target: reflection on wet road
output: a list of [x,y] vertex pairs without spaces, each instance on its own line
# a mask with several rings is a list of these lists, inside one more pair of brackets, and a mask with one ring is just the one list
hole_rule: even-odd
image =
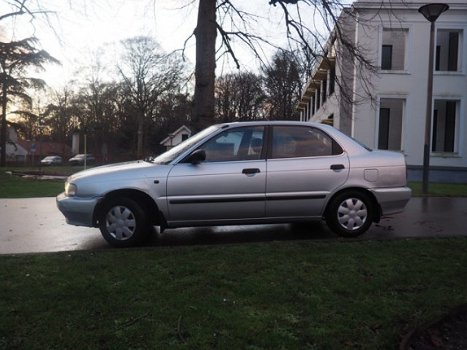
[[[0,199],[0,254],[7,254],[97,249],[109,249],[110,247],[101,236],[98,229],[67,225],[63,216],[56,207],[54,198],[34,198],[32,199]],[[467,236],[467,198],[412,198],[404,212],[381,220],[380,224],[373,224],[369,231],[359,239],[382,239],[437,236]],[[169,229],[151,238],[147,245],[156,245],[169,246],[244,243],[269,241],[341,239],[329,230],[321,221],[301,224],[258,225],[238,226],[222,226],[175,229]]]

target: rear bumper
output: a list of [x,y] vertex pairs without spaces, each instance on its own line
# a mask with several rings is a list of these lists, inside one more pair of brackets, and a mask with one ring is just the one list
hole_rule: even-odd
[[384,216],[397,213],[403,211],[403,210],[410,199],[412,192],[410,188],[406,187],[399,187],[397,188],[389,188],[375,189],[371,190],[375,196],[381,208],[381,216]]
[[101,198],[90,198],[68,197],[63,193],[56,197],[56,201],[58,209],[60,210],[65,217],[68,224],[80,226],[94,227],[93,217],[94,209]]

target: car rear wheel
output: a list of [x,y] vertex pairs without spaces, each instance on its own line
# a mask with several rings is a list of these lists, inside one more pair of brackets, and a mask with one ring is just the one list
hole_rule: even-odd
[[105,240],[115,247],[127,247],[137,245],[142,243],[148,235],[150,228],[145,212],[139,204],[133,200],[128,198],[116,198],[108,201],[103,206],[99,220],[99,228]]
[[367,194],[357,191],[349,191],[340,194],[333,199],[328,208],[326,216],[326,221],[329,227],[337,234],[343,237],[355,237],[360,235],[367,231],[371,225],[373,220],[374,210],[371,199]]

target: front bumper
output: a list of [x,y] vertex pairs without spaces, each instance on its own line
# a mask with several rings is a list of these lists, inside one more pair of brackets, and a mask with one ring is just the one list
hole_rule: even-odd
[[56,201],[58,209],[60,210],[65,217],[67,223],[72,225],[81,226],[93,227],[94,223],[93,216],[95,207],[100,200],[100,197],[92,198],[68,197],[63,193],[62,193],[56,197]]
[[410,188],[406,187],[398,187],[396,188],[380,188],[371,190],[375,196],[381,208],[381,216],[384,216],[401,212],[405,207],[411,197],[412,192]]

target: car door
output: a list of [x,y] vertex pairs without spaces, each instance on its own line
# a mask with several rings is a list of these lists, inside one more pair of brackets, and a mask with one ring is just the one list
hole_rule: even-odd
[[230,221],[238,219],[250,219],[264,217],[265,213],[265,199],[266,161],[263,153],[264,127],[260,126],[250,126],[246,127],[229,128],[209,140],[198,148],[204,150],[206,157],[205,161],[196,164],[181,162],[175,165],[169,174],[167,185],[167,197],[169,212],[169,224],[176,225],[177,223],[192,224],[206,222],[219,222]]
[[308,126],[285,126],[275,125],[272,129],[272,134],[268,156],[266,195],[267,199],[266,212],[267,217],[303,217],[320,216],[324,207],[325,200],[334,189],[340,186],[346,181],[349,171],[349,162],[346,154],[339,145],[320,129]]

